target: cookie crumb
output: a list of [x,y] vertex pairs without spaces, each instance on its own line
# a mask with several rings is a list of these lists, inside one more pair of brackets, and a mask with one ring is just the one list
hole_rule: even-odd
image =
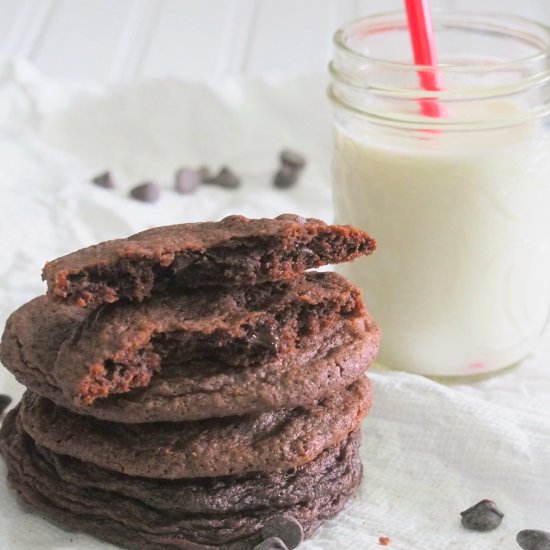
[[382,546],[389,546],[389,545],[391,541],[389,537],[385,536],[380,536],[379,539],[378,544]]

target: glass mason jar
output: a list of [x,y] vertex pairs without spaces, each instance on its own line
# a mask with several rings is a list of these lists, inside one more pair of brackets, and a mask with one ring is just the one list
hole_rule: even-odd
[[[532,351],[548,319],[550,304],[550,144],[547,118],[550,100],[550,29],[537,23],[513,16],[476,13],[434,14],[433,23],[440,64],[434,76],[440,84],[438,91],[422,91],[418,85],[420,72],[435,72],[433,67],[418,67],[407,61],[411,56],[404,13],[390,13],[354,21],[336,32],[329,93],[335,108],[335,148],[333,162],[333,182],[336,222],[353,224],[367,230],[378,242],[378,251],[339,270],[364,289],[366,304],[382,330],[382,344],[378,361],[387,367],[438,376],[480,374],[515,364]],[[421,108],[431,103],[440,111]]]

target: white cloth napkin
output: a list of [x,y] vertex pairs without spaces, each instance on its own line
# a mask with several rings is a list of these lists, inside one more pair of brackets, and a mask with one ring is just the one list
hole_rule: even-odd
[[[323,77],[226,83],[218,89],[172,81],[146,82],[123,88],[111,89],[92,83],[51,82],[24,63],[11,63],[0,66],[0,324],[18,306],[44,290],[39,273],[45,261],[94,242],[127,235],[154,225],[219,218],[234,212],[253,217],[289,212],[331,220],[329,175],[331,147],[330,116]],[[550,529],[550,341],[545,339],[536,355],[519,366],[486,380],[445,384],[411,374],[371,370],[376,401],[364,425],[364,480],[358,495],[335,520],[326,523],[313,540],[302,545],[304,550],[380,549],[379,536],[389,536],[392,550],[516,550],[515,533],[522,528]],[[5,466],[0,459],[0,550],[94,550],[115,548],[85,535],[65,532],[18,505],[5,482]],[[174,171],[181,166],[228,164],[244,177],[242,189],[231,191],[207,187],[190,196],[179,196],[169,190]],[[299,186],[289,191],[273,190],[270,180],[281,147],[293,147],[307,154],[310,163]],[[468,532],[461,527],[459,512],[485,497],[495,499],[506,515],[500,528],[488,534]],[[166,189],[157,205],[140,204],[125,197],[129,187],[146,179],[158,180]],[[90,177],[109,167],[121,184],[114,193],[89,185]],[[23,390],[4,369],[0,370],[0,391],[18,397]]]

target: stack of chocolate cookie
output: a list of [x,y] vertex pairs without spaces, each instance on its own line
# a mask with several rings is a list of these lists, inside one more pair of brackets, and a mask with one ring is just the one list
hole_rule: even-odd
[[[19,405],[5,418],[0,435],[0,448],[8,466],[10,483],[20,497],[56,522],[130,549],[250,550],[275,533],[281,517],[292,518],[308,537],[327,518],[340,511],[361,480],[359,423],[371,406],[370,382],[363,375],[378,350],[379,332],[365,311],[359,290],[335,273],[306,270],[372,253],[376,244],[365,233],[349,226],[330,226],[318,220],[282,215],[275,219],[251,220],[235,215],[216,223],[187,224],[153,229],[125,239],[101,243],[46,264],[44,271],[49,293],[27,303],[9,317],[1,344],[1,361],[28,389]],[[285,548],[275,537],[266,546]],[[289,548],[296,545],[296,532],[286,541]]]

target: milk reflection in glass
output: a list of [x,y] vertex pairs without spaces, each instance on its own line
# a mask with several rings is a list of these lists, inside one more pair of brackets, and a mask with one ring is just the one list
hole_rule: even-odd
[[[343,273],[363,287],[368,307],[381,328],[384,339],[378,361],[389,366],[426,374],[455,375],[489,371],[513,364],[530,353],[547,319],[550,301],[550,173],[549,164],[550,144],[537,124],[530,123],[507,128],[473,134],[426,132],[413,138],[393,136],[382,129],[359,138],[356,132],[347,135],[345,126],[337,128],[333,167],[336,220],[366,228],[379,244],[374,255],[342,268]],[[518,109],[513,103],[495,103],[484,107],[493,109],[497,115]]]

